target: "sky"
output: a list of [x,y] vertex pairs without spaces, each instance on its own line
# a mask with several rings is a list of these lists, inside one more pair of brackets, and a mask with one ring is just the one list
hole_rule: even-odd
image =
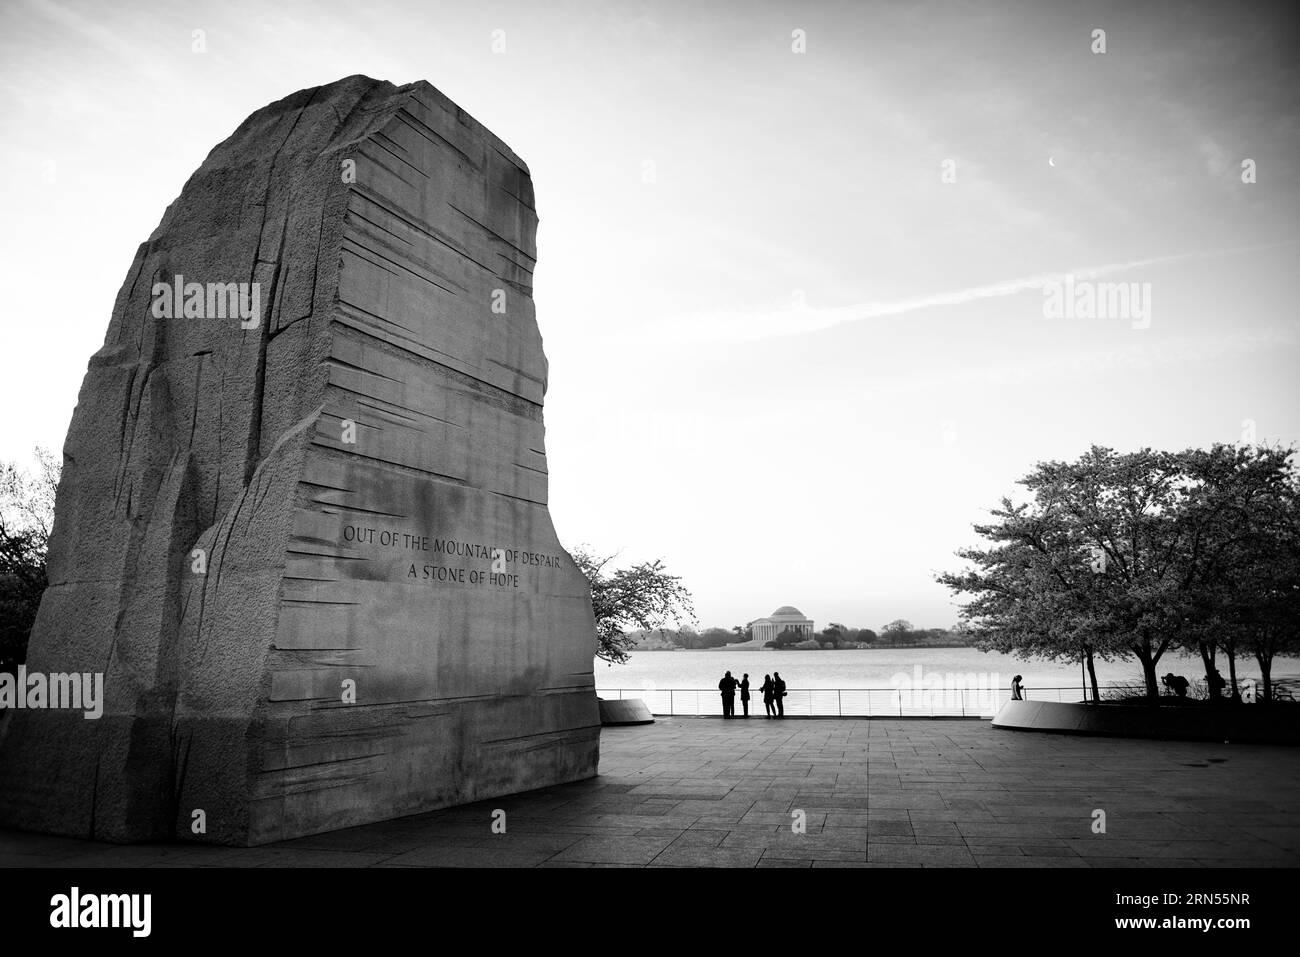
[[[660,557],[693,593],[701,626],[732,627],[791,603],[817,622],[876,628],[901,616],[924,628],[955,624],[958,606],[932,576],[960,565],[953,552],[977,542],[971,529],[1039,460],[1075,458],[1090,446],[1179,448],[1245,440],[1300,445],[1300,324],[1293,287],[1300,257],[1300,17],[1294,6],[1252,3],[741,3],[133,2],[7,0],[0,8],[0,195],[8,227],[0,233],[0,276],[10,313],[2,338],[0,459],[30,464],[34,446],[61,449],[87,362],[103,341],[113,301],[134,253],[207,153],[253,111],[296,90],[360,73],[399,84],[425,78],[508,143],[531,167],[540,218],[534,297],[551,371],[545,411],[552,515],[562,541],[631,562]],[[1117,282],[1138,295],[1120,315],[1050,312],[1050,292]]]

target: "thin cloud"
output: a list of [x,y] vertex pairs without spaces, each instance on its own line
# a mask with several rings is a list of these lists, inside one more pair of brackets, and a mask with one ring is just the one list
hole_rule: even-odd
[[1215,258],[1294,244],[1290,241],[1285,243],[1264,244],[1224,250],[1175,254],[1079,268],[1071,270],[1010,279],[952,292],[930,294],[894,300],[866,302],[842,307],[818,309],[797,302],[784,309],[756,313],[726,312],[697,316],[675,317],[640,334],[659,343],[740,342],[812,333],[856,322],[905,315],[915,311],[947,306],[956,306],[979,300],[1017,295],[1022,292],[1042,289],[1048,282],[1062,282],[1070,275],[1076,280],[1090,280],[1145,267],[1205,258]]

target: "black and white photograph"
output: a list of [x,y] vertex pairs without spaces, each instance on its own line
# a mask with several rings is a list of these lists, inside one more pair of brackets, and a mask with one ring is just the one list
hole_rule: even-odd
[[[854,942],[1059,948],[1063,942],[1271,949],[1294,940],[1287,885],[1300,863],[1300,216],[1300,4],[1255,0],[607,0],[6,0],[0,5],[3,345],[0,446],[0,889],[6,934],[77,946],[262,942],[337,947],[453,927],[476,947],[515,931],[540,940],[681,947],[728,927],[734,946],[770,949],[783,928],[809,943],[840,921]],[[801,869],[797,882],[737,871]]]

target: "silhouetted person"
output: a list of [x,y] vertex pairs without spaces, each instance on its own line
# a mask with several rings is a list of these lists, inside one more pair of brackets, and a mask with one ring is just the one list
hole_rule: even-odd
[[749,714],[750,691],[749,690],[750,685],[747,672],[745,673],[739,685],[740,691],[740,698],[743,710],[743,716],[747,718]]
[[726,671],[718,686],[722,696],[724,718],[730,718],[734,716],[734,707],[735,691],[737,683],[730,671]]
[[1221,698],[1221,694],[1227,683],[1221,674],[1218,669],[1214,669],[1207,677],[1207,683],[1209,691],[1209,697],[1212,702],[1218,702]]
[[774,699],[774,686],[770,675],[766,675],[761,690],[766,713],[766,717],[770,718],[774,716],[775,712]]
[[1169,673],[1161,678],[1163,684],[1179,698],[1185,698],[1187,694],[1189,683],[1187,678],[1171,673]]
[[783,700],[786,694],[786,684],[779,674],[779,672],[774,671],[773,690],[774,703],[777,710],[777,717],[784,717],[784,709]]
[[1012,700],[1024,700],[1022,680],[1022,675],[1016,675],[1013,679],[1011,688],[1012,692]]

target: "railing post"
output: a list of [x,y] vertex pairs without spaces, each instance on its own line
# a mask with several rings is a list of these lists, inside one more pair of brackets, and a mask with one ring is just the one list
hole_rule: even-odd
[[842,707],[842,690],[837,688],[837,716],[841,717],[843,716]]
[[898,699],[899,715],[900,719],[903,715],[902,708],[902,700],[901,687],[898,691]]
[[669,714],[670,716],[674,714],[674,693],[673,689],[669,689],[670,693],[670,705]]

